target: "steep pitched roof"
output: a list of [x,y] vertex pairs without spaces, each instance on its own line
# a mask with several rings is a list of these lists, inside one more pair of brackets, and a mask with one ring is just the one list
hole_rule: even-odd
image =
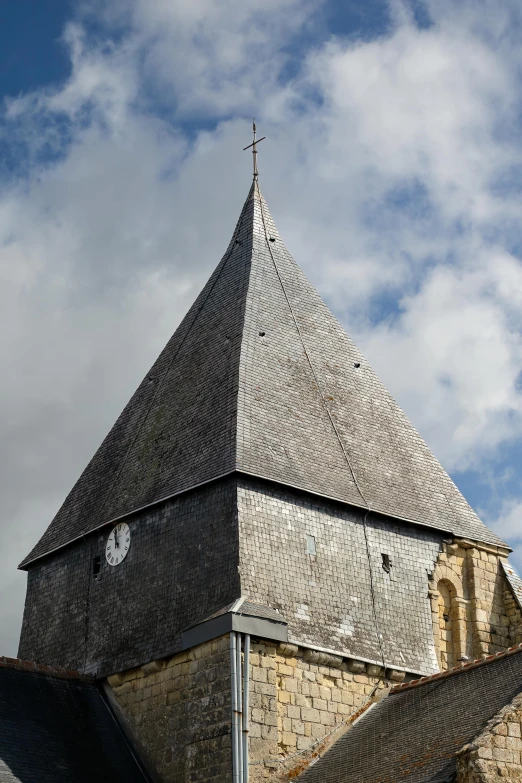
[[496,545],[502,541],[484,526],[286,250],[255,181],[247,198],[228,249],[210,279],[63,504],[56,517],[21,567],[118,517],[235,470],[286,484],[391,516]]
[[91,783],[144,783],[149,780],[134,755],[120,725],[94,683],[73,673],[27,664],[15,659],[0,658],[0,782],[5,783]]
[[522,646],[442,675],[437,675],[395,688],[388,697],[371,707],[347,733],[337,741],[327,753],[299,777],[300,783],[444,783],[455,780],[456,766],[456,753],[472,740],[500,710],[522,692]]
[[511,564],[504,560],[500,560],[507,580],[511,588],[514,597],[519,607],[522,609],[522,579],[511,565]]

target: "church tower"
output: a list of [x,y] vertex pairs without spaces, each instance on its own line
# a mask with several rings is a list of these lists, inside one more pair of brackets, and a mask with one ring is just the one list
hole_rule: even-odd
[[262,195],[254,168],[254,179],[228,248],[205,287],[93,457],[44,535],[20,566],[29,573],[19,656],[40,663],[76,669],[109,683],[114,699],[163,783],[233,783],[293,777],[349,724],[359,709],[391,683],[436,672],[497,652],[521,640],[520,584],[506,560],[510,549],[482,523],[286,250]]

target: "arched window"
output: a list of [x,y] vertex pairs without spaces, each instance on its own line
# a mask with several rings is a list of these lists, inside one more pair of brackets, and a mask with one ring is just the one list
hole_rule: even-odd
[[465,593],[465,586],[459,573],[444,563],[438,563],[430,577],[429,583],[435,650],[439,667],[443,671],[457,666],[472,655],[472,627],[470,613],[470,603]]
[[456,593],[455,587],[447,580],[440,580],[437,585],[438,597],[439,652],[440,654],[440,666],[443,671],[455,667],[457,663],[459,645],[457,637],[458,633],[458,625],[457,608],[455,603]]

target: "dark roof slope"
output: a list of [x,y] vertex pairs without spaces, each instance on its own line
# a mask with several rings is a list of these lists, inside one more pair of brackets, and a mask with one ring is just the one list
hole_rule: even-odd
[[113,519],[227,473],[237,470],[359,506],[465,537],[497,544],[503,542],[484,526],[286,250],[258,187],[254,182],[244,206],[229,247],[206,286],[98,450],[45,533],[22,566]]
[[386,698],[369,709],[351,729],[319,760],[298,778],[301,783],[410,783],[443,783],[454,780],[456,769],[456,753],[482,730],[490,719],[522,691],[522,646],[494,657],[442,675],[438,675],[398,687]]
[[94,683],[68,672],[43,673],[47,669],[5,658],[0,660],[0,783],[129,783],[143,783],[148,780],[130,751],[122,730]]

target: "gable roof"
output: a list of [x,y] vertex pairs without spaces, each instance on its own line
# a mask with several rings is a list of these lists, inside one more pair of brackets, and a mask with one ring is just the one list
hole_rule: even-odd
[[522,645],[489,658],[443,674],[438,674],[394,688],[388,697],[371,707],[330,750],[299,777],[300,783],[445,783],[455,779],[456,755],[461,748],[472,740],[500,710],[522,692]]
[[92,681],[75,673],[24,663],[16,659],[0,658],[0,782],[5,783],[81,783],[144,783],[149,780],[133,753],[116,718]]
[[515,600],[520,608],[522,610],[522,579],[511,565],[510,563],[502,559],[501,563],[504,573],[512,591]]
[[289,254],[284,245],[255,180],[251,188],[226,253],[195,302],[66,499],[46,532],[21,567],[106,523],[144,507],[234,471],[268,479],[400,519],[432,527],[460,536],[495,544],[503,542],[482,523]]
[[287,621],[281,613],[271,607],[253,602],[246,597],[242,596],[211,614],[200,619],[190,624],[189,628],[193,627],[200,624],[224,615],[230,613],[252,617],[256,617],[273,621],[287,624]]

